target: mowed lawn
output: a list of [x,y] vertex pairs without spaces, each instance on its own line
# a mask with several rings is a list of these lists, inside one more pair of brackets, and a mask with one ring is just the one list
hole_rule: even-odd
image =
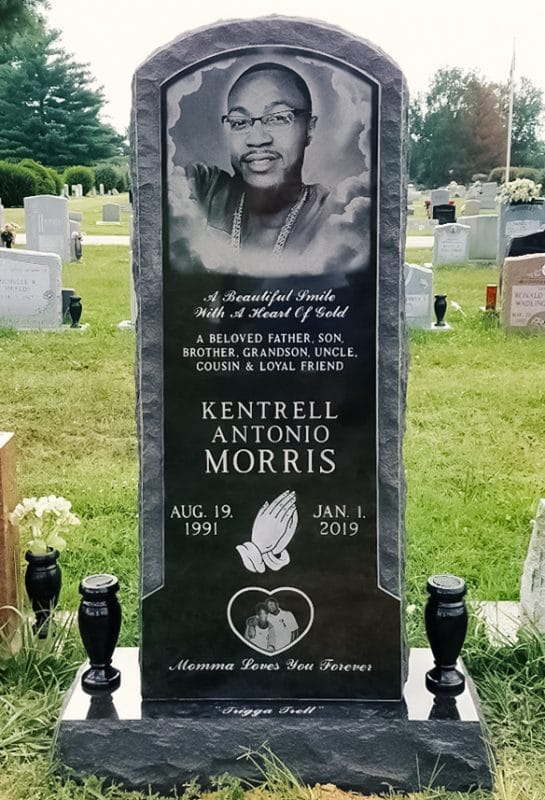
[[[507,335],[480,311],[487,283],[498,283],[496,266],[435,268],[434,291],[446,293],[462,310],[450,306],[446,317],[454,329],[447,333],[411,332],[406,434],[404,446],[407,481],[407,601],[417,607],[409,619],[412,642],[423,643],[421,616],[427,575],[448,570],[466,578],[472,599],[517,599],[520,575],[538,497],[545,495],[545,419],[545,340],[537,336]],[[130,316],[128,247],[85,247],[83,263],[64,266],[63,285],[73,287],[83,297],[83,321],[91,324],[87,332],[25,333],[0,329],[0,429],[15,431],[19,450],[18,483],[20,496],[57,493],[70,499],[83,524],[71,533],[68,549],[62,554],[63,582],[61,608],[76,609],[78,581],[87,573],[109,571],[120,577],[123,612],[122,645],[138,643],[137,452],[134,407],[134,331],[117,329],[118,322]],[[143,800],[144,795],[105,789],[93,778],[80,788],[51,776],[48,749],[63,690],[70,683],[74,662],[82,658],[75,633],[62,653],[23,651],[16,661],[0,661],[0,799],[7,800],[56,797],[65,800],[131,798]],[[493,650],[473,628],[464,651],[478,684],[497,752],[497,786],[493,800],[537,800],[545,795],[545,650],[542,639]],[[459,800],[466,795],[432,790],[421,796],[431,800]],[[408,251],[407,260],[420,263],[429,260],[429,251]],[[240,800],[238,796],[222,795],[220,800]]]

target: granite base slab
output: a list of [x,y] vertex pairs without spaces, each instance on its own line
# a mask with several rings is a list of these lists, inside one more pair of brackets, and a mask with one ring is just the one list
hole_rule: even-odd
[[467,680],[466,691],[455,700],[438,704],[424,686],[424,674],[434,663],[429,649],[413,649],[410,656],[409,675],[402,702],[356,703],[323,702],[319,700],[246,702],[241,700],[196,702],[141,702],[137,648],[118,648],[112,663],[122,671],[122,685],[114,694],[92,699],[81,690],[81,669],[65,701],[57,727],[56,746],[61,763],[78,780],[91,773],[136,789],[146,789],[167,793],[196,777],[204,787],[212,777],[227,771],[250,781],[260,781],[253,765],[239,756],[266,743],[306,784],[333,783],[343,789],[365,793],[395,791],[410,792],[430,786],[444,786],[450,790],[490,789],[492,778],[476,691],[462,664]]

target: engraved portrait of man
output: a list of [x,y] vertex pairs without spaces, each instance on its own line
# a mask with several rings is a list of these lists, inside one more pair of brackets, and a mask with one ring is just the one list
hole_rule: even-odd
[[[343,123],[342,104],[348,98],[358,114],[371,105],[368,97],[354,99],[355,92],[346,90],[337,74],[332,75],[329,95],[336,91],[337,110],[324,108],[318,113],[311,88],[295,62],[284,63],[279,58],[252,63],[226,82],[221,108],[205,106],[211,124],[203,126],[202,135],[207,138],[214,127],[218,144],[210,146],[206,159],[190,157],[199,151],[179,129],[197,131],[184,117],[184,99],[179,102],[179,119],[168,129],[175,166],[168,178],[172,261],[178,261],[182,270],[187,251],[198,255],[205,270],[265,275],[344,273],[367,267],[371,251],[373,177],[367,163],[372,160],[368,121],[349,119],[357,136],[351,143],[355,174],[347,176],[346,158],[335,131],[336,123]],[[312,151],[315,134],[321,137],[308,169],[306,155]],[[338,183],[331,184],[337,162],[345,172]],[[321,166],[328,169],[329,185],[316,178]]]

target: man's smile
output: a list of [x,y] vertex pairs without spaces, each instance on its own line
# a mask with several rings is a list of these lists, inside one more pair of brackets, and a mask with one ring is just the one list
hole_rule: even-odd
[[256,172],[267,171],[272,163],[282,158],[281,155],[274,151],[253,151],[242,156],[241,161],[252,171]]

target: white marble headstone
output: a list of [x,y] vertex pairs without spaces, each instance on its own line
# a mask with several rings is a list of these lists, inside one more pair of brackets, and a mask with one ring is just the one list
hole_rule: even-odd
[[469,251],[469,241],[470,227],[467,225],[462,225],[458,223],[448,223],[436,227],[434,233],[434,242],[432,260],[433,266],[438,265],[459,263],[462,264],[467,263]]
[[55,330],[62,326],[62,300],[61,279],[62,263],[58,254],[16,249],[0,249],[0,324],[23,330]]
[[68,261],[70,257],[70,230],[69,225],[68,202],[66,198],[49,195],[40,195],[24,198],[26,238],[26,245],[29,250],[51,253],[57,253],[63,261]]

